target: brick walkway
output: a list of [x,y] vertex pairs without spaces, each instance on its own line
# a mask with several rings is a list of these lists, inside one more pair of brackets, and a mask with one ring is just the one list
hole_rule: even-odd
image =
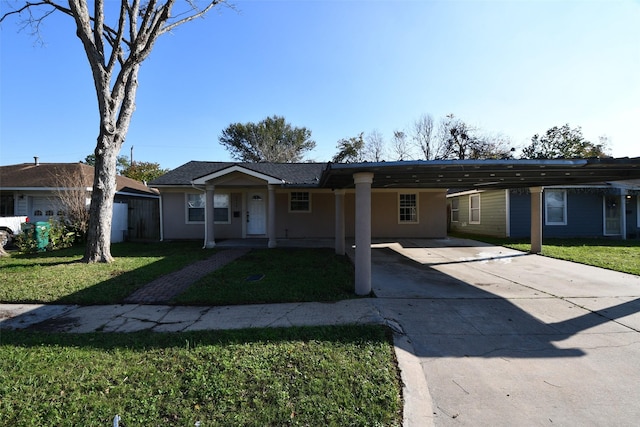
[[249,252],[251,248],[238,248],[218,251],[217,253],[206,259],[191,264],[180,270],[158,278],[139,289],[125,299],[124,303],[149,304],[159,304],[166,303],[185,290],[199,279],[233,261]]

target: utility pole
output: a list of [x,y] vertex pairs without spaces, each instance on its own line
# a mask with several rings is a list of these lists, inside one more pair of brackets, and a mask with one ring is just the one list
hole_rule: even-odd
[[134,146],[132,145],[130,149],[130,165],[133,165],[133,152]]

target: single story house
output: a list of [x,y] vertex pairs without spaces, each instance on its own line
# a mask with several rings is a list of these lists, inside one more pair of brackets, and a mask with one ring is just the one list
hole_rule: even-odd
[[[602,237],[623,239],[640,237],[640,180],[630,180],[579,185],[566,185],[546,186],[543,191],[543,204],[542,215],[544,236],[560,238],[573,237]],[[530,236],[530,210],[531,200],[529,188],[513,188],[511,189],[489,190],[478,189],[450,191],[447,197],[449,217],[449,229],[454,232],[500,237],[524,238]]]
[[[94,174],[94,167],[81,163],[40,163],[36,157],[34,162],[4,166],[0,166],[0,216],[28,216],[31,222],[46,221],[59,215],[64,209],[60,197],[62,191],[80,189],[87,191],[86,202],[88,208],[90,203]],[[112,242],[119,242],[125,239],[158,240],[160,236],[159,223],[159,195],[157,191],[138,181],[122,176],[117,176],[117,190],[114,199],[114,214],[112,226]]]
[[447,189],[454,188],[497,189],[529,188],[531,201],[530,218],[532,253],[540,252],[542,235],[541,199],[543,186],[566,184],[573,185],[598,181],[611,181],[640,178],[640,159],[618,159],[532,160],[477,160],[409,161],[341,164],[327,163],[256,163],[191,161],[150,182],[160,193],[161,236],[162,240],[203,238],[204,247],[215,247],[216,239],[262,237],[268,240],[268,247],[276,247],[278,239],[309,238],[334,238],[336,253],[344,254],[346,237],[353,237],[355,244],[355,292],[361,296],[371,291],[371,238],[444,238],[447,233]]

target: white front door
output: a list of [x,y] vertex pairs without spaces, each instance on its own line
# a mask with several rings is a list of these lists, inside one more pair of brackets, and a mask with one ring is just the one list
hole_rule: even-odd
[[266,205],[265,194],[262,192],[251,192],[246,196],[248,197],[247,204],[247,235],[262,235],[266,234]]

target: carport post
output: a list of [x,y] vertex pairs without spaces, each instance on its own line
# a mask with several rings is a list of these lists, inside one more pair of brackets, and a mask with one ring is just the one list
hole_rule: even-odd
[[542,251],[542,237],[543,233],[542,220],[542,199],[543,187],[530,187],[531,199],[531,246],[530,253],[537,254]]
[[335,197],[335,250],[336,254],[341,255],[345,255],[345,219],[344,206],[345,190],[339,189],[334,191]]
[[205,248],[215,248],[214,225],[215,220],[214,217],[214,197],[215,193],[214,191],[215,187],[212,185],[206,185],[205,202]]
[[360,172],[353,175],[356,190],[355,211],[355,240],[356,244],[355,253],[355,293],[358,295],[368,295],[371,291],[371,186],[374,174],[367,172]]

